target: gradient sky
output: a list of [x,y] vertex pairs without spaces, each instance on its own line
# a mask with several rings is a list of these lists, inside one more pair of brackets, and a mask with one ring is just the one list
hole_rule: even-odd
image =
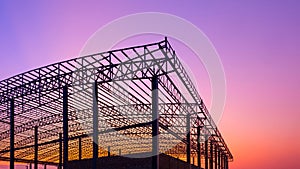
[[[295,0],[269,1],[248,0],[244,1],[195,1],[174,3],[173,1],[95,1],[61,1],[57,0],[47,1],[12,1],[0,0],[0,80],[4,79],[31,69],[77,56],[89,37],[102,26],[115,19],[122,16],[139,12],[163,12],[179,16],[193,23],[209,37],[220,55],[225,71],[227,83],[227,98],[223,118],[218,125],[235,158],[234,162],[229,164],[231,169],[293,169],[300,168],[300,111],[299,107],[300,89],[300,72],[299,68],[300,62],[300,1]],[[204,94],[204,99],[209,100],[210,95]],[[194,70],[199,69],[195,66],[189,66]],[[205,88],[201,87],[202,93],[206,93]],[[183,60],[189,60],[188,56],[184,56]],[[200,85],[204,83],[197,79]]]

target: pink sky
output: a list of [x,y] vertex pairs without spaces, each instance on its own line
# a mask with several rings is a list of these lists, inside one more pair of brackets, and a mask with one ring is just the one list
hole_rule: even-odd
[[[156,1],[143,2],[139,1],[90,1],[84,4],[77,1],[45,1],[13,2],[4,0],[0,2],[0,49],[1,53],[0,68],[0,79],[4,79],[19,73],[48,64],[77,56],[87,39],[102,26],[112,20],[125,15],[140,12],[161,12],[173,14],[192,22],[208,36],[217,50],[223,63],[227,84],[227,98],[223,118],[218,125],[235,158],[234,162],[229,164],[231,169],[276,169],[299,168],[300,146],[300,112],[298,107],[300,94],[300,72],[299,68],[300,60],[300,52],[299,48],[300,40],[300,17],[299,13],[300,5],[298,1],[225,1],[202,1],[180,2],[166,1],[162,2]],[[209,82],[198,80],[200,91],[208,103],[210,99],[209,92]],[[195,66],[190,66],[195,72],[199,69]],[[189,60],[189,56],[184,56],[184,60]],[[204,80],[208,80],[204,72]]]

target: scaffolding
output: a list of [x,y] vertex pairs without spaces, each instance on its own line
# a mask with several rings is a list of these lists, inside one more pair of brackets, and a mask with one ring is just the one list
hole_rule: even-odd
[[228,162],[233,161],[233,157],[221,134],[208,111],[203,101],[169,42],[165,40],[155,43],[114,50],[81,57],[49,65],[26,72],[1,81],[0,86],[0,160],[10,161],[10,169],[14,168],[14,162],[34,163],[37,169],[37,164],[56,165],[60,168],[68,169],[68,161],[87,159],[93,159],[93,168],[97,167],[97,159],[106,156],[126,155],[134,158],[146,156],[152,156],[152,169],[159,169],[159,153],[163,153],[183,160],[190,164],[192,159],[194,164],[205,169],[220,168],[228,169]]

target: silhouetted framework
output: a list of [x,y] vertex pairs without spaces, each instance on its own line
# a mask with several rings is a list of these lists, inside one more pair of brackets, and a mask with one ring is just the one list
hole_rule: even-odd
[[161,42],[98,53],[53,64],[29,71],[4,80],[0,82],[0,160],[10,161],[10,168],[14,169],[14,162],[33,163],[36,169],[38,164],[55,165],[59,168],[68,169],[68,161],[87,159],[92,159],[93,169],[97,169],[97,159],[105,156],[128,155],[152,156],[152,169],[159,169],[159,158],[158,153],[163,153],[182,160],[201,168],[228,168],[228,161],[232,161],[233,157],[201,98],[169,42],[165,39]]

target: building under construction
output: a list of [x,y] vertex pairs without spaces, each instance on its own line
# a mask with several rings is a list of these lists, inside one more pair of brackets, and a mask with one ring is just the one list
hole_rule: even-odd
[[10,162],[10,169],[14,168],[16,162],[27,163],[36,169],[41,165],[67,169],[83,168],[100,169],[120,169],[124,168],[157,169],[189,168],[222,169],[228,169],[228,162],[232,161],[233,157],[200,96],[169,42],[166,39],[160,42],[110,51],[81,57],[45,66],[0,81],[0,160]]

